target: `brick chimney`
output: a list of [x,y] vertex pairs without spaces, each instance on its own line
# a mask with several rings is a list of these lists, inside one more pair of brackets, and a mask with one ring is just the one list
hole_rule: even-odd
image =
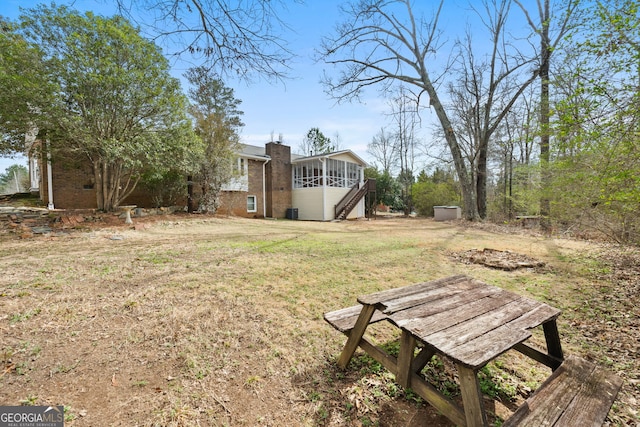
[[266,202],[266,216],[274,218],[285,218],[287,209],[292,207],[292,176],[291,153],[290,147],[279,142],[270,142],[266,144],[266,154],[272,159],[267,163],[265,172]]

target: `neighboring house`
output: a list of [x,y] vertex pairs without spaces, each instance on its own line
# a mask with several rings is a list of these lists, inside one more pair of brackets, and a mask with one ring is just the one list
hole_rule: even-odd
[[[331,153],[307,157],[291,154],[290,147],[278,142],[271,142],[262,147],[242,144],[236,158],[234,178],[223,188],[219,213],[254,218],[264,217],[327,221],[337,219],[365,217],[364,195],[375,190],[375,182],[364,181],[364,169],[367,163],[348,149]],[[96,207],[93,176],[88,166],[75,162],[54,162],[50,163],[39,161],[40,195],[42,200],[59,209],[84,209]],[[136,205],[140,207],[153,207],[150,196],[141,186],[122,205]]]

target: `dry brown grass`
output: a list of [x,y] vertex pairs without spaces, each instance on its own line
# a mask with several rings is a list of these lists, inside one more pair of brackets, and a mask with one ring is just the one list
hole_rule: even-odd
[[[415,396],[396,387],[391,377],[365,356],[358,356],[345,373],[334,364],[345,338],[321,320],[323,312],[355,304],[358,295],[439,277],[462,273],[548,302],[564,310],[559,322],[566,353],[580,354],[619,372],[627,380],[609,418],[615,425],[636,425],[639,385],[637,292],[612,297],[639,282],[614,276],[605,256],[613,250],[597,244],[416,219],[392,219],[331,223],[178,216],[153,222],[145,229],[94,227],[51,236],[20,240],[13,234],[0,232],[0,369],[0,403],[7,405],[30,404],[58,404],[67,406],[67,426],[187,426],[438,425],[449,425]],[[525,363],[520,357],[508,355],[488,367],[486,374],[496,386],[498,401],[487,402],[498,417],[504,416],[549,372]],[[484,247],[515,252],[546,262],[546,269],[525,269],[509,272],[461,263],[453,254]],[[434,363],[430,374],[442,381],[444,390],[456,397],[449,368]],[[389,339],[388,330],[376,332],[381,341]]]

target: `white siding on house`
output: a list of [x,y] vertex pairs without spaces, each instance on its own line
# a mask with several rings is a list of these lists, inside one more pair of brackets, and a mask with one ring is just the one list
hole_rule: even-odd
[[333,156],[331,156],[331,158],[339,160],[341,160],[349,162],[356,162],[357,164],[357,161],[353,156],[348,153],[345,152],[345,153],[338,154]]
[[350,190],[349,188],[327,188],[326,196],[325,217],[326,220],[331,220],[335,219],[335,207],[339,202]]
[[[335,219],[335,207],[349,191],[351,189],[345,188],[346,189],[336,188],[328,188],[325,195],[326,199],[325,214],[325,220],[331,220]],[[364,197],[353,210],[349,214],[347,217],[349,219],[356,219],[365,216],[364,207]]]
[[365,217],[365,204],[364,199],[360,200],[356,206],[349,214],[346,219],[355,219]]
[[325,220],[322,216],[323,210],[323,187],[317,187],[315,188],[308,188],[292,189],[292,202],[293,208],[298,208],[298,220]]
[[40,188],[39,189],[40,183],[40,169],[38,160],[35,156],[31,155],[29,157],[29,163],[30,185],[30,192],[35,193],[39,192]]
[[[335,219],[335,205],[348,193],[349,189],[345,188],[318,187],[316,188],[311,188],[293,189],[292,198],[292,202],[293,208],[298,208],[298,219],[303,220],[330,221]],[[363,198],[348,216],[349,220],[364,216],[364,200]]]

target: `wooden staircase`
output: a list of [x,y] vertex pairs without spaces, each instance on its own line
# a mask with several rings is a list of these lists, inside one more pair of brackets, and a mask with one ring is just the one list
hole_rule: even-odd
[[351,188],[349,192],[345,195],[335,207],[335,219],[340,220],[346,219],[349,214],[362,199],[364,197],[369,193],[375,193],[376,189],[376,179],[367,179],[362,185],[361,187],[359,182]]

